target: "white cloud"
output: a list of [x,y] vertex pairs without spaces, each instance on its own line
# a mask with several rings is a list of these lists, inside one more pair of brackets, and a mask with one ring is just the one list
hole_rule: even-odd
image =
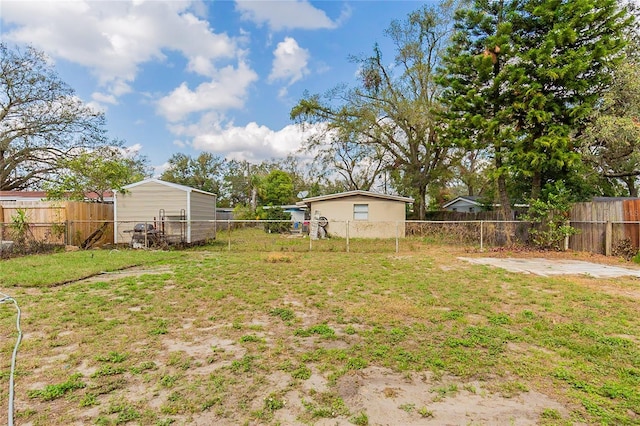
[[143,145],[139,143],[137,143],[132,145],[125,148],[123,153],[129,157],[133,157],[137,154],[139,154],[143,147]]
[[2,1],[2,21],[10,30],[3,32],[3,39],[17,43],[30,44],[56,58],[61,58],[88,67],[99,81],[100,85],[116,97],[131,91],[130,83],[134,81],[141,65],[150,61],[167,60],[163,51],[178,51],[188,58],[190,71],[207,76],[214,74],[216,60],[235,58],[238,50],[237,43],[225,34],[215,34],[209,26],[208,22],[195,15],[202,15],[203,2],[179,1],[162,2],[156,1],[102,1],[79,0],[75,1]]
[[284,80],[290,85],[299,80],[309,73],[307,66],[309,58],[309,52],[299,46],[295,39],[287,36],[283,41],[279,43],[274,51],[274,58],[272,66],[272,70],[269,76],[269,81]]
[[153,171],[152,173],[153,177],[158,178],[162,175],[162,173],[168,169],[169,169],[169,165],[170,166],[168,162],[166,162],[160,165],[152,166],[153,167]]
[[243,127],[228,126],[223,128],[219,127],[214,131],[200,134],[195,137],[191,144],[193,148],[219,154],[224,154],[229,159],[245,160],[255,162],[271,158],[281,158],[294,153],[298,150],[303,140],[303,134],[298,125],[289,125],[278,131],[252,122]]
[[343,9],[341,16],[335,21],[331,20],[324,11],[316,8],[307,0],[267,1],[253,1],[236,1],[236,10],[240,12],[244,20],[251,21],[259,25],[268,25],[272,30],[277,31],[288,29],[306,29],[310,30],[321,29],[333,29],[338,27],[343,20],[348,18],[350,11],[348,8]]
[[283,99],[285,99],[288,95],[288,89],[287,87],[283,87],[279,89],[278,94],[278,98]]
[[272,130],[266,126],[251,122],[244,126],[236,126],[225,117],[214,112],[210,112],[202,115],[197,122],[172,124],[169,129],[175,136],[179,138],[181,147],[188,146],[196,150],[204,151],[224,156],[228,159],[246,160],[254,163],[273,158],[283,158],[290,154],[295,154],[301,146],[302,142],[317,131],[313,126],[309,126],[303,130],[300,125],[289,125],[279,130]]
[[106,103],[115,105],[116,103],[117,105],[117,100],[115,96],[111,94],[107,94],[99,92],[94,92],[91,96],[93,101],[97,103],[102,104]]
[[257,74],[242,61],[237,68],[229,66],[217,71],[211,81],[199,85],[195,90],[191,90],[184,82],[168,95],[158,101],[157,107],[158,113],[173,122],[180,121],[192,113],[214,110],[225,110],[233,108],[241,108],[244,104],[248,87],[258,78]]

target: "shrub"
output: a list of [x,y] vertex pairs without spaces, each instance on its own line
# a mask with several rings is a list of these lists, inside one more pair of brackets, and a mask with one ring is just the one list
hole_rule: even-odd
[[569,214],[571,207],[571,194],[562,182],[557,182],[552,186],[548,184],[544,191],[541,198],[529,200],[530,205],[528,213],[522,219],[532,223],[532,228],[529,232],[532,244],[541,249],[545,249],[562,250],[565,238],[569,236],[578,233],[576,229],[568,225]]
[[265,232],[274,233],[283,233],[289,231],[292,225],[291,221],[291,217],[290,213],[284,212],[283,208],[270,206],[271,207],[263,211],[263,219],[273,221],[279,221],[277,222],[269,222],[264,225]]

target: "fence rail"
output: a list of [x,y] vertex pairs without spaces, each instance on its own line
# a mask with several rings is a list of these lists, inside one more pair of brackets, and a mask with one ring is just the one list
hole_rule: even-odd
[[[235,250],[353,251],[368,250],[398,251],[417,242],[475,246],[482,250],[486,248],[529,244],[532,226],[529,222],[488,220],[470,221],[406,221],[384,222],[354,221],[330,221],[324,226],[311,226],[315,221],[298,222],[267,220],[228,220],[166,221],[161,224],[156,221],[73,220],[49,223],[29,223],[28,239],[51,245],[70,245],[89,248],[115,244],[136,247],[154,247],[193,243],[210,243],[214,249]],[[631,247],[637,252],[640,239],[640,221],[617,221],[595,220],[591,221],[573,221],[569,223],[578,233],[567,238],[563,244],[566,249],[591,252],[609,255],[616,254],[616,247]],[[14,225],[10,223],[0,223],[0,252],[10,250],[12,242],[19,239]],[[325,230],[327,234],[310,235],[310,231],[319,228]],[[137,224],[143,224],[148,231],[137,233],[135,229]],[[381,237],[375,237],[376,230],[380,232]],[[197,236],[188,241],[188,235]]]

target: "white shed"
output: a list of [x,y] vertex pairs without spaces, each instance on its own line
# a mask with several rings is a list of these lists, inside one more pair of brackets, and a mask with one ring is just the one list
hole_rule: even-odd
[[152,226],[166,242],[173,243],[179,242],[188,243],[195,243],[202,242],[215,237],[216,233],[216,195],[208,192],[185,186],[156,179],[148,179],[125,186],[123,192],[116,192],[114,199],[114,244],[130,243],[135,224],[144,223]]

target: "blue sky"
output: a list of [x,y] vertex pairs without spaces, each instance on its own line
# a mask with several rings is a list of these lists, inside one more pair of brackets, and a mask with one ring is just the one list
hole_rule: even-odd
[[174,152],[195,156],[204,151],[227,158],[257,162],[272,158],[282,158],[298,149],[305,135],[289,120],[289,112],[306,90],[312,93],[322,93],[340,83],[353,84],[358,66],[348,60],[349,55],[369,55],[375,42],[379,43],[387,61],[392,62],[394,51],[384,33],[392,19],[402,19],[425,3],[420,1],[169,1],[152,0],[86,1],[62,1],[0,0],[1,39],[11,45],[32,45],[48,54],[62,79],[74,88],[80,98],[105,112],[110,137],[124,140],[126,145],[148,157],[158,172]]

